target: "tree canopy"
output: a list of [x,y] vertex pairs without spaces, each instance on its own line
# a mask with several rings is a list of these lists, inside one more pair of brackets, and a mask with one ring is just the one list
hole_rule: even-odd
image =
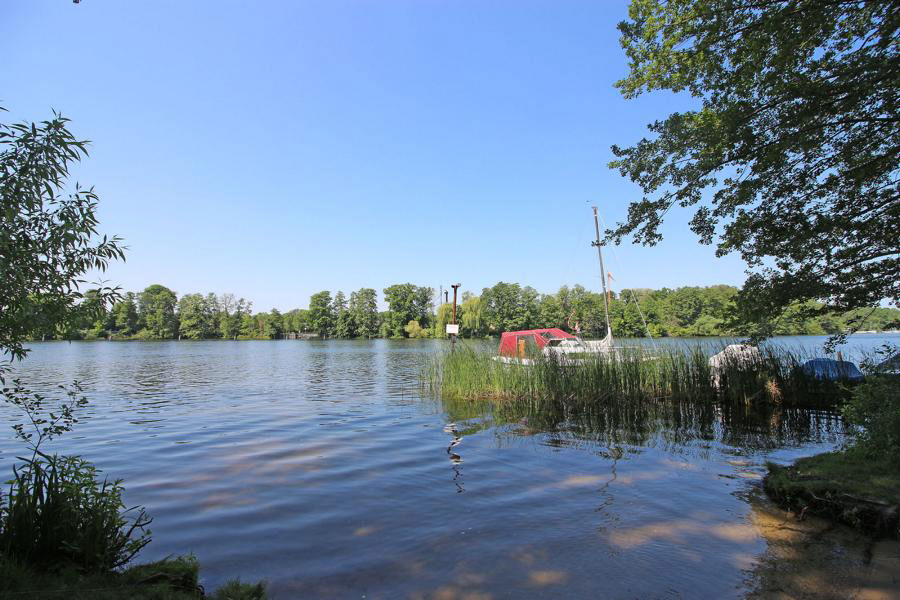
[[[76,186],[70,194],[66,192],[69,167],[87,155],[87,142],[76,138],[67,128],[68,120],[55,112],[52,119],[37,123],[0,124],[0,197],[2,204],[0,223],[0,352],[20,359],[27,353],[22,344],[35,329],[51,332],[58,327],[67,327],[84,297],[81,289],[89,272],[105,270],[110,260],[124,259],[124,250],[118,238],[99,237],[95,213],[99,199],[94,191]],[[118,292],[115,288],[99,287],[81,309],[101,307]]]
[[[139,294],[127,293],[109,309],[101,303],[93,290],[87,290],[75,316],[62,328],[46,331],[36,326],[32,338],[89,339],[277,339],[316,336],[322,338],[424,337],[445,338],[445,325],[451,321],[452,305],[444,302],[434,311],[426,304],[397,331],[398,313],[389,311],[379,313],[376,290],[366,287],[351,293],[347,303],[342,292],[324,291],[311,295],[308,309],[252,313],[252,303],[229,294],[186,294],[178,298],[169,288],[154,283]],[[463,337],[482,337],[516,329],[555,327],[599,338],[607,333],[602,294],[577,285],[563,286],[554,294],[540,294],[528,286],[502,282],[482,290],[480,297],[465,291],[456,313]],[[669,336],[745,336],[751,325],[742,320],[736,306],[737,288],[725,285],[702,287],[621,290],[610,294],[610,324],[616,337]],[[821,303],[810,306],[791,305],[773,329],[773,335],[830,334],[846,330],[850,323],[861,321],[866,329],[883,331],[900,328],[900,310],[892,308],[862,309],[839,314],[825,313],[810,317],[809,309],[820,313]],[[430,288],[416,286],[422,299]]]
[[700,109],[671,115],[648,126],[654,136],[626,149],[614,145],[612,166],[641,186],[645,197],[630,204],[627,219],[606,233],[616,244],[629,235],[636,242],[654,246],[661,238],[659,226],[671,206],[698,206],[689,225],[705,244],[716,242],[718,256],[737,251],[748,264],[749,276],[737,300],[746,320],[761,324],[760,333],[768,333],[788,306],[820,299],[815,309],[822,313],[877,306],[886,297],[897,306],[900,287],[900,207],[898,200],[898,164],[900,160],[900,0],[631,0],[629,19],[619,24],[622,45],[630,59],[628,76],[616,84],[627,99],[652,90],[686,91],[700,102]]

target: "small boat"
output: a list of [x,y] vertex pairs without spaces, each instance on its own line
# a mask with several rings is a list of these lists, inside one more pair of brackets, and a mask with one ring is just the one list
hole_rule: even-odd
[[621,349],[614,346],[609,314],[609,294],[607,288],[607,279],[603,261],[599,228],[598,211],[596,205],[593,209],[596,235],[596,240],[591,243],[598,251],[607,334],[601,341],[586,341],[559,328],[550,328],[515,331],[502,333],[499,354],[494,360],[508,364],[531,365],[539,356],[548,357],[552,356],[568,365],[580,364],[588,356],[608,355],[613,356]]
[[854,382],[864,380],[864,375],[854,363],[848,361],[825,358],[816,358],[806,362],[802,366],[802,370],[808,375],[821,380],[842,380]]
[[545,328],[539,329],[504,332],[501,337],[499,353],[494,359],[507,364],[530,365],[540,356],[548,357],[553,356],[570,364],[576,364],[580,355],[614,352],[611,333],[601,341],[586,341],[559,328]]
[[712,356],[708,361],[710,372],[711,380],[714,387],[719,388],[721,384],[721,380],[728,367],[736,367],[744,369],[763,363],[763,359],[758,347],[747,344],[729,344],[722,351]]

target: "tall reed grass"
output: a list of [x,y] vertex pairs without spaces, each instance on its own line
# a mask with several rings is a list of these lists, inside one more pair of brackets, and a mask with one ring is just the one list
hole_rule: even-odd
[[494,352],[463,346],[454,352],[437,355],[424,369],[423,380],[426,387],[445,396],[472,399],[489,399],[494,402],[559,400],[581,404],[602,403],[607,400],[700,400],[751,403],[759,402],[811,406],[831,406],[847,397],[848,391],[843,382],[818,380],[803,371],[802,365],[808,358],[800,352],[781,348],[765,347],[752,359],[728,357],[715,374],[710,366],[707,354],[698,347],[672,348],[652,353],[640,347],[619,349],[616,353],[588,355],[576,361],[555,355],[536,357],[531,365],[508,364],[494,360]]
[[[50,455],[35,451],[35,455],[22,466],[15,467],[6,498],[0,497],[0,558],[41,569],[56,569],[73,566],[84,572],[107,572],[123,566],[150,542],[150,532],[146,528],[152,519],[140,508],[123,511],[121,481],[99,480],[95,467],[79,457]],[[125,518],[131,510],[137,511],[132,519]]]

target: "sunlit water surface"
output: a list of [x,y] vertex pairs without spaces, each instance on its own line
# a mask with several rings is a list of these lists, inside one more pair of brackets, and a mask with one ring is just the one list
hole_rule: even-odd
[[[381,341],[276,342],[38,343],[16,371],[36,389],[52,389],[57,383],[80,380],[90,401],[76,429],[55,442],[49,450],[83,454],[112,477],[125,479],[127,503],[144,505],[153,517],[153,542],[141,553],[143,561],[192,552],[201,560],[203,583],[211,589],[234,577],[268,580],[273,598],[592,598],[741,597],[753,588],[766,541],[753,524],[765,460],[781,462],[830,449],[843,441],[843,425],[835,415],[820,411],[768,411],[753,414],[703,405],[657,408],[617,406],[593,415],[519,414],[440,400],[419,389],[419,369],[445,342]],[[0,433],[0,470],[7,472],[20,448],[6,427]],[[855,351],[900,340],[900,336],[856,336]],[[788,342],[810,349],[825,338],[791,338]],[[0,421],[11,424],[15,413],[0,404]]]

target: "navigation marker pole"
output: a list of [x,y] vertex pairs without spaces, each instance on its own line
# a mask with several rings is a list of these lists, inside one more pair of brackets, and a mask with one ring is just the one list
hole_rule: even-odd
[[446,325],[446,333],[450,336],[451,344],[451,353],[455,350],[456,339],[459,331],[459,326],[456,321],[457,299],[457,290],[462,285],[458,283],[450,285],[453,289],[454,293],[452,311],[452,318],[451,323]]

